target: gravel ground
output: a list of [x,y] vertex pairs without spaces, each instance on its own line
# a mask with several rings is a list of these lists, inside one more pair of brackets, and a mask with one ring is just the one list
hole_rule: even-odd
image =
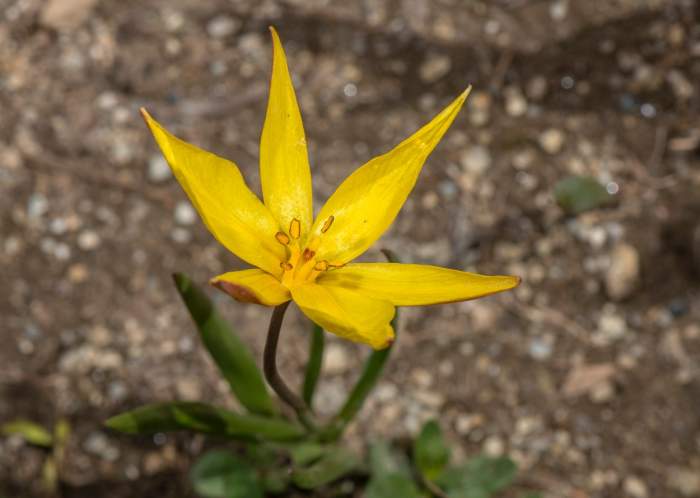
[[[700,497],[700,223],[700,15],[696,1],[642,0],[596,1],[536,0],[311,0],[180,0],[147,2],[100,0],[0,0],[0,273],[5,290],[0,295],[0,423],[19,416],[50,424],[64,416],[72,426],[62,497],[185,496],[185,469],[204,444],[200,437],[119,438],[100,427],[104,418],[144,402],[179,398],[227,402],[227,389],[200,345],[169,278],[174,271],[188,272],[199,282],[242,265],[206,232],[159,154],[136,109],[143,106],[185,139],[234,159],[256,190],[258,143],[264,113],[271,56],[267,25],[277,26],[286,47],[306,126],[317,202],[325,199],[351,170],[406,137],[470,83],[475,90],[447,136],[429,160],[413,193],[392,229],[376,246],[394,249],[405,260],[524,277],[516,292],[473,302],[404,310],[401,336],[384,378],[347,438],[410,436],[427,418],[438,417],[465,457],[480,452],[509,455],[521,465],[521,489],[543,489],[546,497]],[[14,438],[0,439],[0,490],[11,496],[37,496],[42,453]],[[331,338],[316,409],[328,415],[341,403],[367,349]],[[553,184],[572,173],[593,175],[615,196],[615,205],[571,218],[552,199]],[[301,378],[309,324],[293,311],[284,330],[280,364],[292,382]],[[270,310],[240,305],[211,292],[259,355]]]

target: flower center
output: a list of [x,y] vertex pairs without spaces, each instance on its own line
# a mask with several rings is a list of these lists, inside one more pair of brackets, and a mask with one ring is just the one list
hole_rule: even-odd
[[[315,236],[306,241],[306,246],[302,248],[301,243],[301,221],[295,218],[291,222],[287,233],[279,231],[275,235],[275,240],[287,248],[287,260],[279,265],[283,270],[281,281],[287,288],[306,282],[312,282],[323,272],[342,267],[344,265],[332,264],[325,260],[317,260],[316,254],[321,242],[321,236]],[[321,228],[321,234],[325,233],[331,228],[335,216],[329,216],[324,222]]]

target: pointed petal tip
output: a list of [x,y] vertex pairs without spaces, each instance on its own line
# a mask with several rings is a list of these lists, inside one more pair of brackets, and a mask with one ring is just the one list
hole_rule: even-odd
[[148,123],[148,121],[152,119],[151,115],[149,113],[146,109],[145,107],[140,107],[139,110],[139,112],[144,120]]
[[277,31],[275,27],[269,24],[268,28],[270,32],[271,36],[273,40],[273,44],[277,45],[281,43],[278,32]]
[[209,280],[209,284],[240,302],[258,304],[263,304],[258,298],[252,290],[247,287],[222,280],[218,280],[216,277]]
[[518,287],[522,281],[522,278],[518,276],[508,276],[505,278],[509,280],[509,285],[503,290],[509,290]]

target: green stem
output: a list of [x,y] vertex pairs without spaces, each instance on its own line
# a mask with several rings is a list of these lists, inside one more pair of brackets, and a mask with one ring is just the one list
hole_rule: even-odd
[[285,312],[289,305],[289,301],[274,308],[273,314],[270,322],[264,352],[263,366],[265,377],[272,388],[282,400],[292,407],[296,413],[299,421],[309,430],[314,432],[316,425],[305,402],[294,393],[286,384],[281,377],[278,370],[276,361],[277,353],[277,348],[283,320]]
[[[376,384],[383,370],[384,366],[395,343],[396,338],[390,346],[382,350],[372,352],[366,361],[364,369],[356,384],[339,412],[323,430],[321,436],[324,440],[335,441],[340,437],[347,426],[357,414],[362,407],[367,397]],[[400,262],[393,252],[383,249],[382,251],[387,259],[391,262]],[[395,316],[391,323],[396,335],[400,310],[397,307]]]
[[310,350],[308,362],[306,368],[302,394],[306,405],[311,408],[315,390],[320,374],[322,364],[325,342],[324,330],[319,326],[314,323],[310,341]]

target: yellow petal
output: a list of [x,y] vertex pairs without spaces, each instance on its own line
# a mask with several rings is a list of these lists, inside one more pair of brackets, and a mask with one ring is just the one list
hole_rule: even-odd
[[312,229],[313,235],[321,235],[324,222],[333,215],[333,224],[324,234],[316,257],[334,263],[344,263],[353,259],[362,253],[377,240],[392,223],[413,187],[425,161],[453,121],[469,93],[467,89],[429,123],[389,152],[371,160],[353,173],[343,182],[322,208]]
[[277,279],[268,273],[257,269],[249,269],[240,271],[228,272],[213,278],[210,283],[224,292],[230,295],[238,301],[259,304],[270,306],[276,306],[290,300],[291,296],[287,288],[282,285]]
[[292,82],[290,76],[284,51],[279,38],[274,28],[270,28],[273,41],[273,63],[267,112],[261,138],[260,151],[260,173],[263,196],[266,205],[278,220],[283,231],[288,231],[292,220],[296,218],[301,222],[302,233],[306,236],[309,232],[313,216],[312,207],[312,192],[311,177],[304,129]]
[[390,263],[356,263],[322,274],[317,280],[318,284],[329,287],[352,290],[374,299],[386,300],[397,306],[408,306],[433,304],[468,300],[511,289],[519,284],[520,278],[511,276],[490,276],[425,265]]
[[293,298],[304,314],[327,331],[349,340],[368,344],[377,350],[388,346],[394,338],[394,332],[390,323],[396,310],[389,302],[370,298],[358,292],[338,287],[326,287],[313,283],[309,283],[291,288]]
[[232,162],[205,151],[179,139],[171,134],[142,109],[142,113],[154,137],[177,179],[209,230],[221,244],[247,262],[274,274],[281,273],[280,264],[286,257],[285,249],[276,241],[275,234],[279,229],[277,221],[270,212],[247,186],[237,166]]

